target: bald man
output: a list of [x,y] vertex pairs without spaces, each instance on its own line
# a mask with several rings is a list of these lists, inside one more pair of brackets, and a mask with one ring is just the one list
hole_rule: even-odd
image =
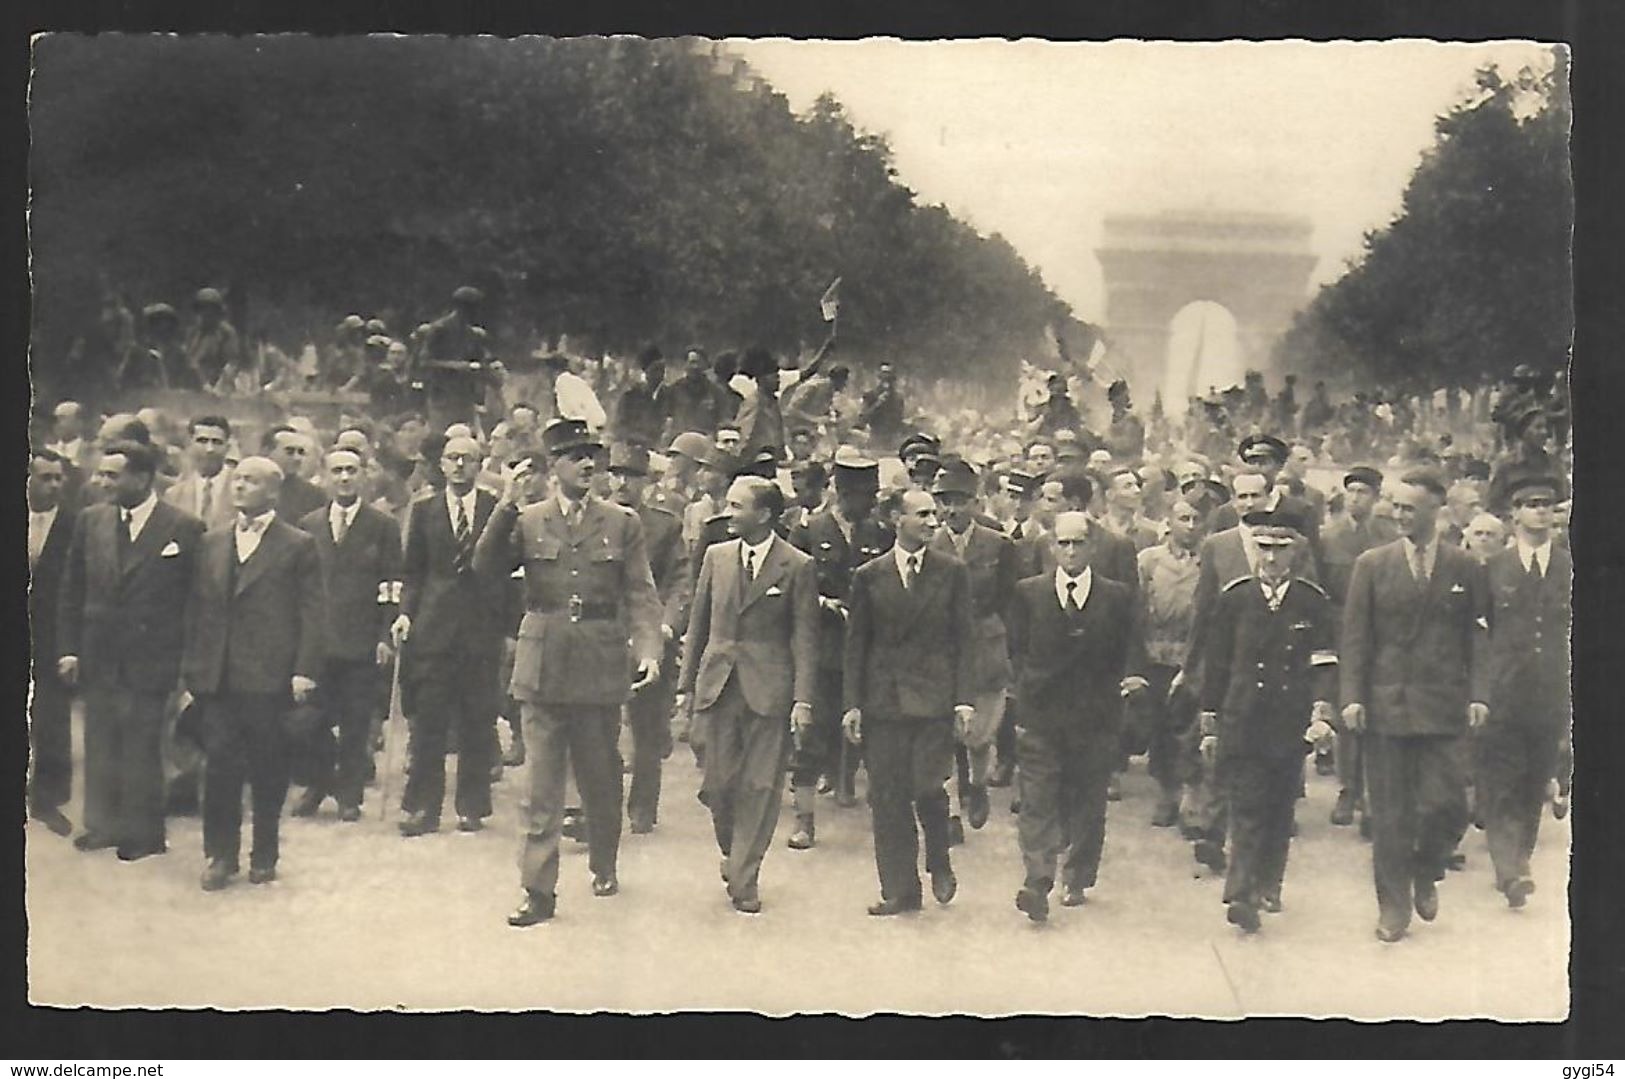
[[244,782],[252,791],[253,831],[249,880],[257,885],[275,880],[279,853],[279,821],[288,789],[288,741],[283,722],[290,709],[309,700],[320,673],[323,608],[321,565],[313,537],[278,518],[277,507],[283,480],[282,468],[266,457],[248,457],[233,472],[231,498],[238,517],[232,526],[205,533],[187,607],[183,682],[202,707],[207,778],[203,807],[206,867],[201,884],[207,892],[224,888],[239,870]]

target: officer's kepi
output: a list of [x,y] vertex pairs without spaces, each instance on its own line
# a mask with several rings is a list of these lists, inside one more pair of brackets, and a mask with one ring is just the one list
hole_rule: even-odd
[[1304,525],[1298,514],[1285,510],[1258,510],[1245,514],[1241,520],[1251,529],[1253,539],[1259,546],[1278,547],[1291,546],[1303,533]]

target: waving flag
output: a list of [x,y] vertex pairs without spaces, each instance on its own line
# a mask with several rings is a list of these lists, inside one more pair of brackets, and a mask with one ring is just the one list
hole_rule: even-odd
[[825,322],[834,322],[838,316],[839,304],[839,288],[842,279],[837,276],[822,296],[819,302],[822,317]]

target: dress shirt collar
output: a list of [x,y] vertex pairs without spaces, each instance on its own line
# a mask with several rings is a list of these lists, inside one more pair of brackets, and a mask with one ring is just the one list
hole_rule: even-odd
[[460,504],[463,513],[472,527],[477,497],[477,487],[471,487],[467,494],[458,496],[448,483],[445,489],[445,499],[451,519],[455,523],[457,519],[457,512]]
[[57,506],[47,510],[30,510],[30,521],[47,528],[52,524],[61,506]]
[[1260,575],[1258,579],[1262,591],[1272,611],[1279,607],[1284,599],[1292,581],[1290,576],[1273,584]]
[[577,512],[584,509],[589,500],[589,496],[585,496],[578,500],[570,500],[561,490],[557,495],[557,504],[563,517],[566,522],[573,522]]
[[329,522],[335,526],[342,519],[346,529],[353,525],[357,516],[362,502],[359,497],[347,507],[335,500],[330,505]]
[[741,537],[740,542],[742,563],[747,557],[754,560],[755,571],[760,574],[775,537],[771,530],[767,537],[758,544],[754,545],[747,544]]
[[1516,539],[1519,558],[1526,571],[1530,568],[1531,560],[1535,560],[1540,576],[1544,577],[1550,566],[1553,542],[1549,534],[1545,542],[1537,546],[1530,543],[1521,536]]
[[893,548],[894,558],[899,573],[905,580],[910,560],[923,572],[925,550],[924,546],[911,553],[904,551],[900,544],[894,544]]
[[155,493],[149,492],[148,496],[139,504],[127,511],[130,522],[130,532],[132,540],[138,537],[144,528],[157,502]]
[[275,512],[274,508],[265,511],[259,515],[249,516],[239,512],[235,526],[236,531],[240,533],[249,533],[262,534],[274,518]]
[[1409,537],[1401,537],[1408,565],[1414,566],[1419,552],[1421,557],[1424,574],[1431,578],[1436,564],[1436,558],[1440,540],[1439,535],[1436,531],[1426,544],[1420,547]]
[[1079,575],[1071,576],[1058,566],[1055,573],[1055,587],[1057,598],[1063,609],[1068,609],[1068,583],[1076,583],[1073,598],[1080,609],[1085,605],[1092,589],[1092,567],[1086,567]]

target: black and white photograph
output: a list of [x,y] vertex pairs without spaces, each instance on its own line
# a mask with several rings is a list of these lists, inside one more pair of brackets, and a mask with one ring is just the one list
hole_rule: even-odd
[[1570,1013],[1572,368],[1575,216],[1569,46],[1545,40],[1121,40],[40,33],[28,82],[28,762],[22,862],[29,1002],[58,1008],[1143,1017],[1564,1020]]

